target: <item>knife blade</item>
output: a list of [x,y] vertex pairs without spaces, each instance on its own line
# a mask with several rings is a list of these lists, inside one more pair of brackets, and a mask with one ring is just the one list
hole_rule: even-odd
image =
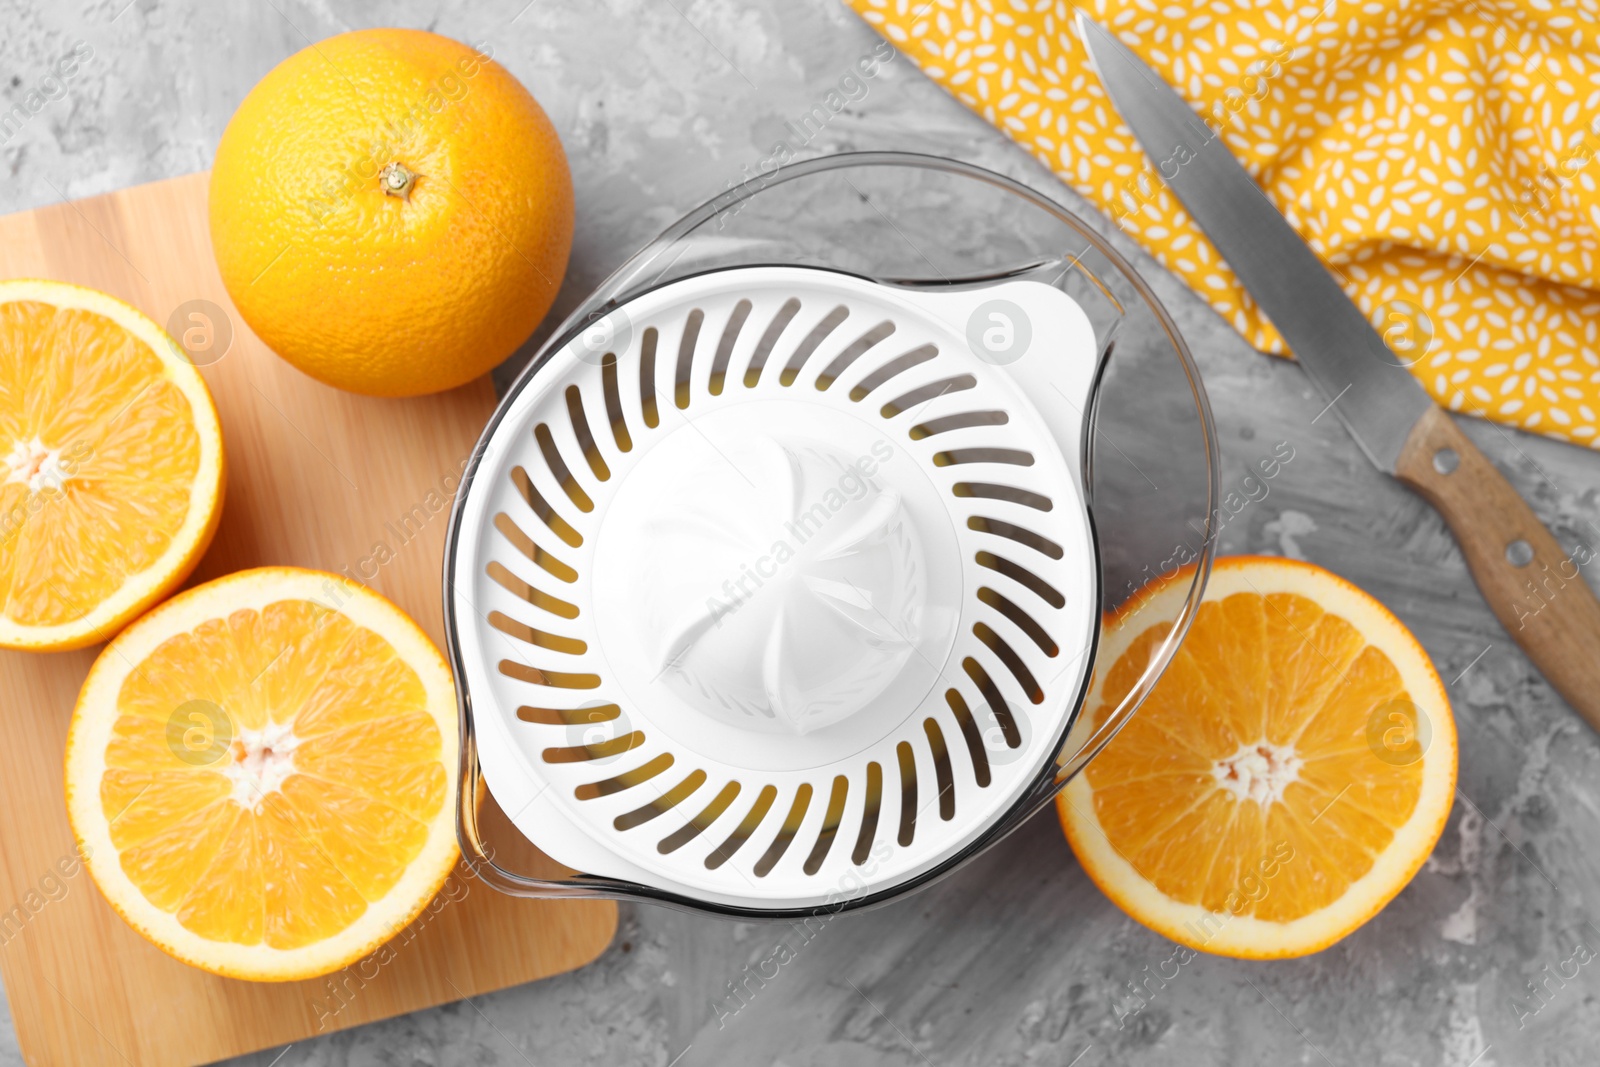
[[1413,378],[1326,267],[1250,177],[1219,136],[1163,78],[1103,26],[1079,12],[1079,31],[1109,98],[1167,184],[1287,342],[1298,362],[1372,463],[1416,491],[1443,516],[1460,545],[1474,579],[1504,628],[1561,694],[1595,729],[1600,730],[1600,606],[1581,571],[1596,556],[1586,545],[1569,556],[1503,476]]

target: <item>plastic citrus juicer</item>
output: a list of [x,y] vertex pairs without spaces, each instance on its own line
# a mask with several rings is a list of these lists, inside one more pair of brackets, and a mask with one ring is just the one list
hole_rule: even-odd
[[[882,901],[951,870],[1016,827],[1059,789],[1128,719],[1168,663],[1198,603],[1209,564],[1216,445],[1208,405],[1187,349],[1154,296],[1110,246],[1071,213],[1019,183],[976,167],[919,155],[865,152],[800,163],[737,187],[690,214],[626,263],[560,327],[510,388],[479,442],[453,511],[445,558],[446,630],[461,703],[464,746],[458,829],[465,857],[487,883],[515,895],[637,898],[747,916],[785,917]],[[1119,607],[1156,581],[1184,584],[1183,608],[1127,693],[1082,717],[1100,639]]]

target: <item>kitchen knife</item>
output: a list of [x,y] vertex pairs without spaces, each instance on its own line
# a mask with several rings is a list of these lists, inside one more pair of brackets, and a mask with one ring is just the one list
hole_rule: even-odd
[[1285,339],[1300,364],[1372,463],[1424,497],[1447,522],[1485,599],[1506,630],[1568,703],[1600,731],[1600,606],[1579,570],[1595,556],[1587,547],[1569,557],[1510,484],[1408,372],[1325,267],[1253,181],[1211,128],[1160,76],[1102,26],[1080,13],[1078,29],[1113,104],[1172,190]]

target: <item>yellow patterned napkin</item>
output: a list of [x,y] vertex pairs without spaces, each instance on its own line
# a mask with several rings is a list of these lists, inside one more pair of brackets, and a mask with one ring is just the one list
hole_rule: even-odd
[[[1584,5],[1546,0],[1310,0],[1302,4],[1233,0],[1203,6],[1142,0],[1093,0],[1081,6],[1151,63],[1211,124],[1439,402],[1449,407],[1600,449],[1600,264],[1596,263],[1600,215],[1600,21]],[[845,0],[927,74],[1030,151],[1139,240],[1163,265],[1179,274],[1259,349],[1283,353],[1283,342],[1163,183],[1112,108],[1074,30],[1075,6],[1053,0]]]

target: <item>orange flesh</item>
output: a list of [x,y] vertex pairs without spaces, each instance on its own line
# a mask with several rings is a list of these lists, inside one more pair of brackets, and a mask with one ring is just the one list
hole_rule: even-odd
[[[1096,817],[1112,845],[1143,877],[1176,902],[1283,923],[1327,907],[1367,872],[1417,807],[1423,781],[1423,760],[1397,765],[1374,758],[1366,740],[1370,715],[1389,701],[1409,699],[1395,665],[1345,620],[1299,594],[1238,594],[1203,604],[1177,655],[1140,711],[1084,772],[1092,788]],[[1217,770],[1247,746],[1263,754],[1288,748],[1302,763],[1279,799],[1263,803],[1221,787]],[[1108,672],[1102,708],[1115,708],[1133,685],[1170,624],[1162,623],[1142,633]],[[1270,877],[1271,891],[1250,892]]]
[[0,303],[0,458],[8,458],[0,467],[0,614],[21,625],[49,626],[81,619],[123,585],[128,576],[148,570],[166,551],[187,517],[191,490],[202,454],[191,406],[181,390],[163,375],[161,361],[150,347],[101,314],[31,301]]
[[[311,601],[286,600],[205,622],[165,641],[130,672],[122,686],[99,799],[124,871],[149,901],[201,937],[289,950],[341,932],[391,889],[428,840],[428,825],[444,804],[448,784],[438,727],[428,712],[422,681],[382,637]],[[212,701],[227,717],[228,750],[207,763],[180,739],[191,721],[177,709],[194,700]],[[256,744],[255,758],[293,766],[281,780],[252,773],[247,742]]]

